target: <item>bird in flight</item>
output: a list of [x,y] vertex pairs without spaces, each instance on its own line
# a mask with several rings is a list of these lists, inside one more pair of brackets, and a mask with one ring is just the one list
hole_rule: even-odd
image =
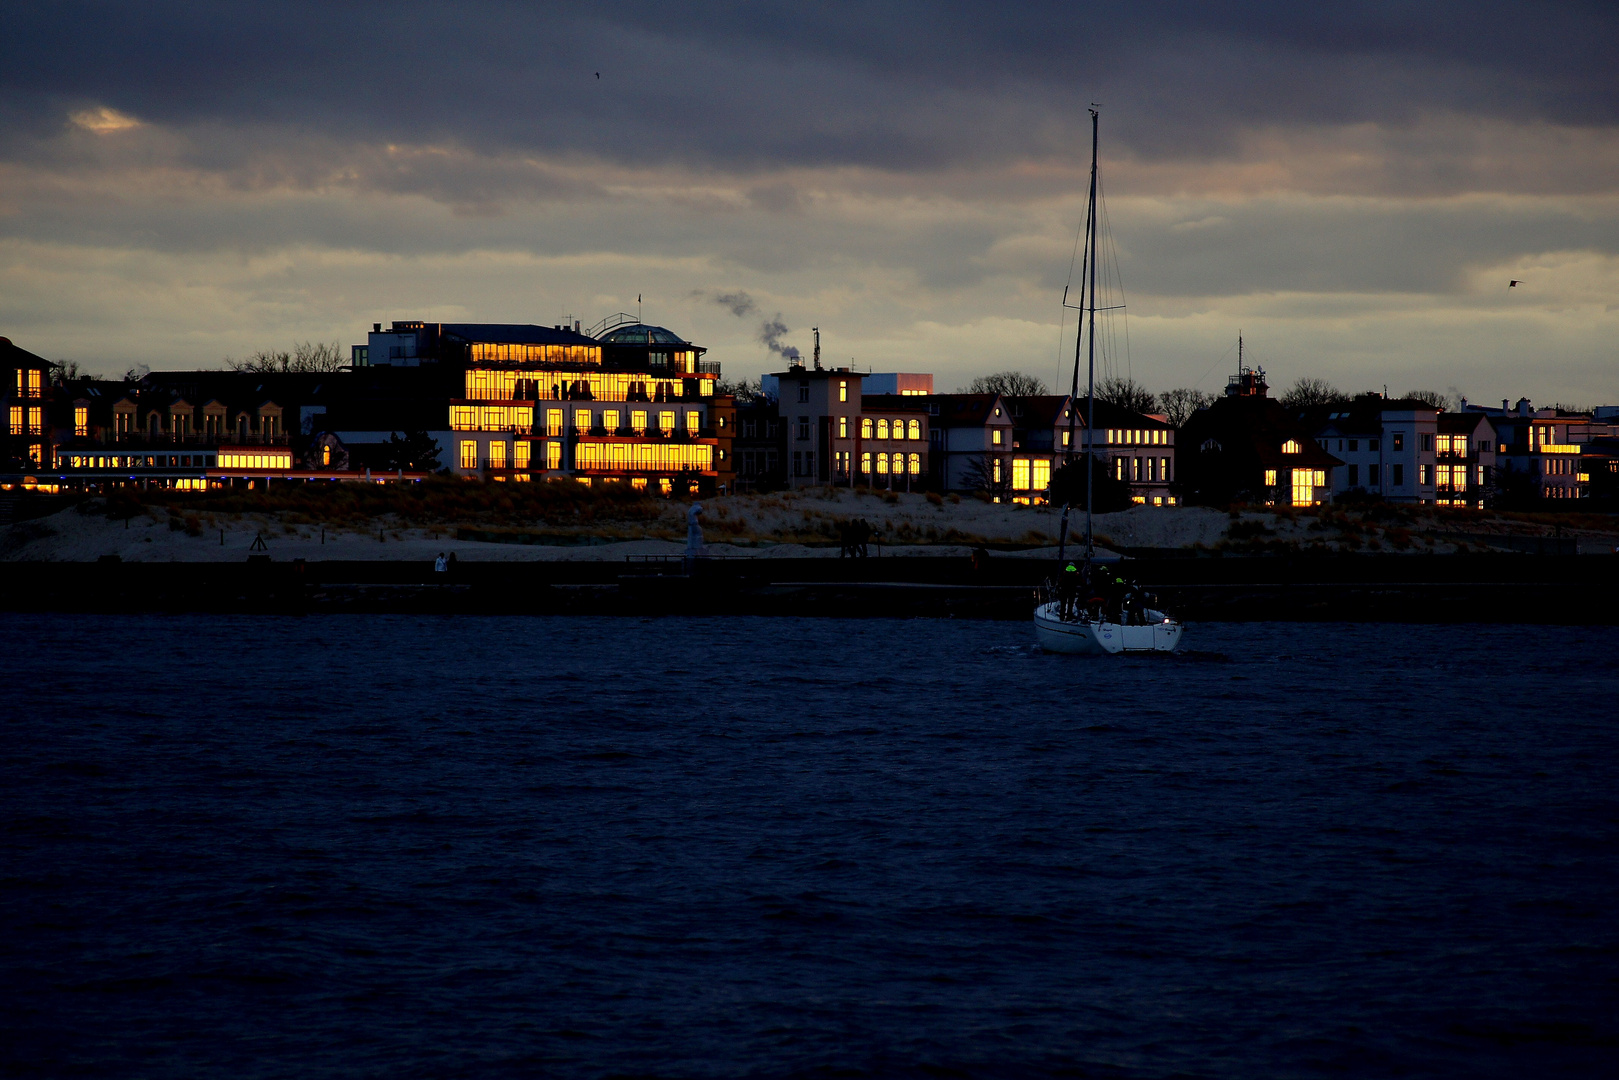
[[595,76],[598,81],[601,77],[600,72],[596,72]]
[[1517,287],[1521,282],[1519,279],[1513,279],[1509,281],[1509,288]]

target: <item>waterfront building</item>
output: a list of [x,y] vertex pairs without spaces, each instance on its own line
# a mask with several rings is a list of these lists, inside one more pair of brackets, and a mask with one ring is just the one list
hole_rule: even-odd
[[349,479],[357,475],[340,440],[314,432],[331,394],[327,392],[345,373],[262,373],[206,370],[152,373],[130,382],[82,378],[58,383],[52,408],[53,470],[59,483],[73,487],[102,487],[134,484],[198,490],[240,483],[255,486],[277,479]]
[[1537,409],[1524,397],[1514,405],[1503,399],[1500,409],[1463,402],[1464,413],[1485,416],[1497,434],[1499,495],[1506,504],[1521,505],[1582,499],[1591,497],[1593,472],[1609,472],[1611,461],[1607,441],[1619,434],[1619,418],[1554,407]]
[[1179,480],[1174,483],[1187,502],[1216,505],[1244,502],[1301,507],[1331,502],[1336,471],[1346,463],[1319,444],[1316,431],[1269,396],[1264,370],[1239,364],[1239,371],[1228,379],[1225,395],[1192,415],[1179,431]]
[[[21,483],[22,474],[33,474],[50,468],[53,463],[51,452],[51,434],[47,409],[54,365],[49,361],[17,346],[8,338],[0,337],[0,409],[5,420],[4,441],[0,446],[1,468],[7,477],[16,476]],[[33,476],[32,481],[37,484],[40,478]]]
[[662,327],[646,325],[624,316],[604,322],[594,338],[573,328],[482,324],[443,325],[436,330],[440,363],[452,357],[463,372],[464,392],[449,401],[449,418],[454,446],[448,467],[453,473],[516,481],[570,477],[583,482],[629,482],[633,487],[694,494],[715,482],[718,439],[711,412],[719,365],[701,361],[703,350]]
[[776,490],[787,486],[785,430],[776,399],[761,394],[737,405],[734,434],[731,451],[736,467],[736,490],[751,491]]
[[[1093,405],[1067,395],[1007,396],[988,394],[929,395],[925,400],[934,428],[932,449],[936,482],[943,491],[987,491],[993,498],[1040,505],[1048,499],[1051,475],[1062,465],[1072,443],[1075,455],[1090,446],[1114,477],[1129,486],[1132,501],[1140,505],[1173,506],[1179,500],[1170,487],[1174,477],[1175,432],[1164,417],[1138,413],[1100,400]],[[1095,438],[1086,439],[1086,417],[1095,417]]]
[[[1333,496],[1355,492],[1376,496],[1392,502],[1435,504],[1442,496],[1446,502],[1482,502],[1486,480],[1478,471],[1476,440],[1492,437],[1474,432],[1463,423],[1440,436],[1440,408],[1418,399],[1388,399],[1378,394],[1362,394],[1348,401],[1302,410],[1299,418],[1310,427],[1319,446],[1342,459],[1344,466],[1332,475]],[[1444,445],[1444,483],[1440,481],[1441,441]],[[1455,482],[1456,468],[1462,468],[1459,494]],[[1463,450],[1459,456],[1452,449],[1459,437]]]

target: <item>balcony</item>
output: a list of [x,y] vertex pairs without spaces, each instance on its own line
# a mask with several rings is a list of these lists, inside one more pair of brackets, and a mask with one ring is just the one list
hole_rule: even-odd
[[699,361],[696,365],[696,370],[698,374],[712,374],[717,375],[721,374],[721,364],[717,361]]

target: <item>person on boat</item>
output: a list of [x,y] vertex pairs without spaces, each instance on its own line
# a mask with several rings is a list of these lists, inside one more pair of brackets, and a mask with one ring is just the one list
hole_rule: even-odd
[[1080,583],[1080,575],[1075,563],[1069,562],[1060,576],[1058,585],[1059,615],[1065,619],[1072,617]]

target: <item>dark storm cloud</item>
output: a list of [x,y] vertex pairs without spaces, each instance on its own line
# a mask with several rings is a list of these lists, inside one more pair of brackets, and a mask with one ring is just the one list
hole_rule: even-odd
[[623,0],[587,6],[226,3],[50,4],[12,10],[0,46],[0,121],[10,156],[61,127],[70,109],[106,105],[163,126],[285,127],[323,138],[372,142],[455,143],[487,153],[579,153],[640,165],[665,160],[719,168],[854,165],[910,171],[1022,157],[1082,157],[1088,101],[1104,101],[1119,144],[1147,156],[1223,153],[1234,130],[1258,124],[1400,123],[1434,111],[1595,126],[1619,121],[1619,81],[1612,78],[1619,17],[1611,4],[1438,3],[1425,5],[1260,3],[1220,8],[1195,2],[1118,5],[1034,4],[808,5],[782,2],[681,5]]

